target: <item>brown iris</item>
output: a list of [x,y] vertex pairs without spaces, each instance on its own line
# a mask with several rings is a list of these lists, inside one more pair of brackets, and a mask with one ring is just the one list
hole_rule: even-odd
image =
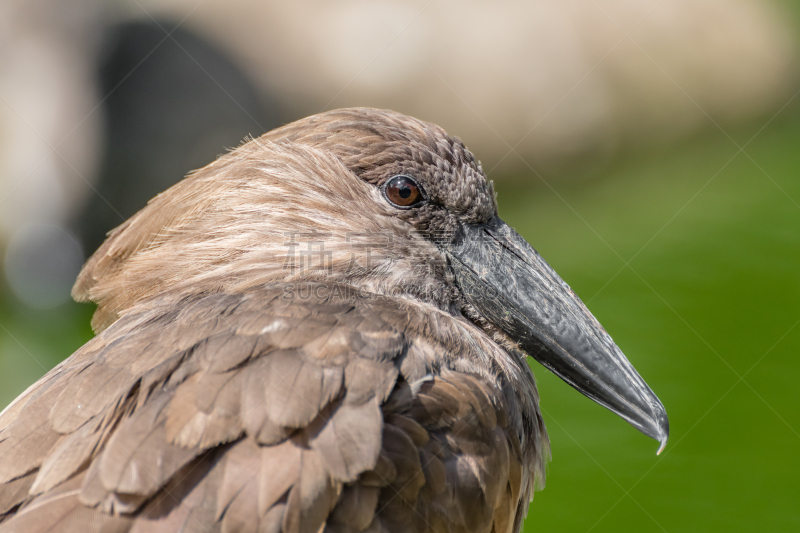
[[386,197],[391,203],[397,207],[404,208],[412,207],[425,199],[421,189],[415,180],[409,176],[405,175],[398,175],[391,178],[384,187],[384,193]]

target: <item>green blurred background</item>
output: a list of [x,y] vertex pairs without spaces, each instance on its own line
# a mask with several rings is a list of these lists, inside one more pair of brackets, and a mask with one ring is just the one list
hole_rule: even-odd
[[499,195],[503,216],[531,242],[579,294],[663,401],[670,416],[671,438],[663,454],[655,457],[656,443],[635,432],[609,412],[587,402],[543,368],[534,368],[540,384],[543,409],[554,452],[546,489],[535,497],[526,531],[800,531],[800,386],[800,304],[800,118],[796,109],[782,113],[766,127],[731,131],[732,140],[720,132],[709,133],[663,152],[633,156],[617,162],[589,183],[521,188],[501,186]]
[[[489,176],[495,178],[502,217],[532,243],[591,309],[664,403],[670,416],[671,436],[665,451],[656,457],[657,444],[632,429],[625,422],[584,398],[534,363],[553,452],[545,490],[534,496],[525,531],[599,532],[604,531],[800,531],[800,290],[800,96],[774,112],[740,124],[712,124],[678,141],[616,152],[614,156],[543,170],[523,164],[502,165]],[[0,295],[0,405],[5,405],[48,370],[90,338],[91,307],[70,302],[47,310],[25,306],[6,287]],[[800,13],[797,4],[786,1],[787,13]]]

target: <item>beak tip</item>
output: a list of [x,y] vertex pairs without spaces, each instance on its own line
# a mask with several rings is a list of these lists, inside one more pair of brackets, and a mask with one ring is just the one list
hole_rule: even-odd
[[660,442],[660,446],[657,452],[656,453],[657,456],[660,455],[665,448],[668,440],[668,434],[667,436],[666,434],[661,437]]
[[657,439],[660,442],[660,446],[656,454],[656,455],[660,455],[665,448],[669,437],[669,423],[668,419],[666,415],[666,411],[662,407],[662,411],[663,415],[661,416],[658,424],[659,428],[659,433]]

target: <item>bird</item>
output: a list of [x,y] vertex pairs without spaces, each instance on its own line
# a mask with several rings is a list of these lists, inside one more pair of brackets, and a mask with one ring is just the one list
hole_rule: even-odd
[[529,358],[533,358],[573,387],[665,446],[670,428],[664,406],[575,293],[519,234],[499,218],[496,195],[480,164],[462,141],[435,125],[389,110],[350,107],[314,115],[250,139],[160,194],[110,234],[81,270],[72,292],[75,300],[97,304],[91,323],[97,335],[25,391],[0,414],[0,533],[21,532],[472,532],[519,533],[535,489],[543,487],[550,447]]

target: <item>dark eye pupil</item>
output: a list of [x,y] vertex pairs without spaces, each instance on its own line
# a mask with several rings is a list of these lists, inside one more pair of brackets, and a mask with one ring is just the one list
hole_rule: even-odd
[[409,208],[421,203],[425,199],[421,191],[419,186],[412,177],[404,175],[398,175],[391,178],[386,184],[384,188],[385,197],[396,207]]

